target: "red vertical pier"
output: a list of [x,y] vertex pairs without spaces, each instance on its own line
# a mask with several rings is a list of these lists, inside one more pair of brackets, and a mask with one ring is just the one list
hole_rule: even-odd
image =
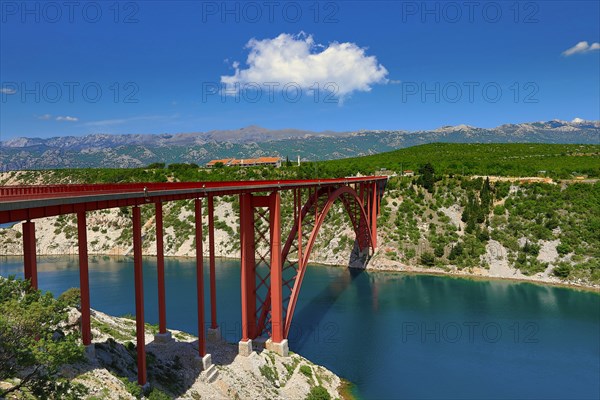
[[139,206],[132,207],[133,221],[133,240],[134,262],[135,295],[136,317],[136,337],[137,353],[138,383],[143,386],[147,381],[145,343],[144,297],[143,286],[142,244],[141,227],[141,211]]
[[78,240],[79,265],[80,285],[80,298],[81,320],[81,331],[83,344],[86,346],[91,345],[90,307],[89,277],[88,264],[87,230],[86,219],[86,211],[77,211]]

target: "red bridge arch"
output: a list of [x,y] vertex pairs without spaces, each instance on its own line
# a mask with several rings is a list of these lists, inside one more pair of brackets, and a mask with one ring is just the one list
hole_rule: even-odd
[[[247,200],[241,199],[240,224],[242,247],[242,329],[242,341],[255,339],[262,335],[267,335],[276,343],[286,339],[289,333],[305,272],[309,262],[311,253],[321,228],[329,211],[336,201],[340,200],[349,218],[356,236],[356,242],[361,252],[376,247],[376,219],[379,212],[379,203],[384,185],[376,182],[365,185],[352,185],[346,184],[309,189],[304,195],[300,189],[294,191],[294,211],[292,227],[281,250],[280,232],[281,228],[278,205],[280,201],[278,191],[266,196],[250,196]],[[267,220],[269,227],[265,227]]]

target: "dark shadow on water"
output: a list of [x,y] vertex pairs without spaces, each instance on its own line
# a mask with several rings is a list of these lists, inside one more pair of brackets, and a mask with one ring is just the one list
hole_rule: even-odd
[[[365,268],[368,262],[368,254],[360,254],[356,242],[351,257],[350,265],[340,279],[335,280],[331,282],[320,292],[312,297],[311,300],[295,313],[292,320],[301,321],[310,321],[311,326],[310,329],[318,328],[327,314],[334,305],[339,297],[350,287],[355,286],[358,291],[361,298],[366,298],[370,301],[375,298],[371,282],[369,278],[362,275],[366,275]],[[288,338],[291,344],[296,348],[301,349],[310,340],[314,340],[314,337],[306,331],[307,327],[300,326],[292,322]]]

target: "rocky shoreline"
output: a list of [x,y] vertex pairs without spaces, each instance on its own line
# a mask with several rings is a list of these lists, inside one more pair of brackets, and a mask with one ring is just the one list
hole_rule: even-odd
[[488,280],[495,280],[519,282],[525,282],[535,284],[563,287],[600,293],[600,284],[590,284],[586,282],[576,281],[565,281],[552,276],[548,276],[541,273],[531,276],[522,275],[517,269],[510,275],[492,275],[489,270],[484,268],[477,268],[473,270],[462,270],[455,268],[444,269],[435,267],[429,268],[405,265],[399,262],[384,260],[387,262],[379,263],[375,262],[367,268],[368,271],[389,272],[425,275],[430,275],[451,277]]
[[[490,268],[459,269],[455,267],[446,268],[434,267],[427,267],[407,265],[395,260],[389,260],[376,251],[368,262],[366,266],[358,263],[340,264],[337,260],[331,261],[325,258],[320,258],[310,264],[336,267],[364,269],[369,272],[380,272],[443,276],[474,279],[495,280],[522,282],[562,287],[579,290],[591,291],[600,293],[600,284],[592,284],[582,281],[563,280],[546,273],[540,273],[530,276],[524,275],[519,271],[512,268],[501,273],[496,273]],[[48,257],[75,257],[78,253],[58,254],[52,254],[41,254],[37,256]],[[219,259],[239,261],[239,257],[219,255],[215,258]],[[182,259],[191,259],[196,257],[180,255],[176,256],[166,256],[167,258]],[[94,253],[89,256],[120,256],[113,254]],[[0,254],[0,257],[20,257],[20,254]],[[155,256],[149,254],[143,256]]]

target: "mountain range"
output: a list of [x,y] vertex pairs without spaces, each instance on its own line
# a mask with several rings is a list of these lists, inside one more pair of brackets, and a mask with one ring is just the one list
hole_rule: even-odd
[[0,142],[0,171],[30,169],[98,167],[140,167],[155,162],[204,164],[212,159],[231,157],[240,158],[250,158],[262,156],[280,156],[295,160],[298,156],[304,160],[325,160],[373,154],[433,142],[472,143],[526,143],[600,144],[600,121],[588,121],[576,119],[570,122],[560,120],[502,125],[495,128],[479,128],[466,125],[446,126],[434,130],[420,131],[390,130],[365,130],[346,132],[323,131],[317,132],[294,129],[272,130],[257,126],[250,126],[236,130],[216,130],[203,132],[168,134],[91,134],[84,136],[69,136],[46,138],[15,138]]

